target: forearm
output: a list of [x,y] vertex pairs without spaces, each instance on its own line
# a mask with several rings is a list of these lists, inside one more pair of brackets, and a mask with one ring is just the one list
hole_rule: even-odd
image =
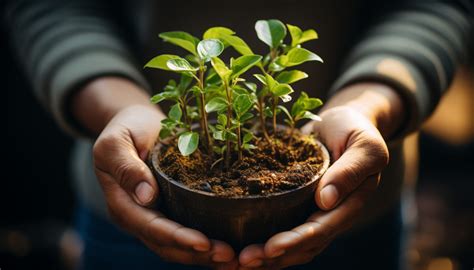
[[148,94],[136,84],[127,79],[110,76],[96,79],[90,82],[75,93],[70,99],[71,115],[79,126],[89,134],[94,136],[99,134],[111,119],[121,110],[130,106],[139,105],[149,108],[164,118],[164,116],[157,106],[150,103]]
[[366,82],[364,83],[358,83],[344,88],[339,91],[332,97],[328,101],[322,109],[320,114],[324,117],[324,111],[339,106],[346,106],[359,112],[368,118],[375,125],[386,140],[393,136],[396,131],[400,128],[405,120],[406,115],[403,109],[403,101],[397,92],[390,87],[383,84],[371,82]]

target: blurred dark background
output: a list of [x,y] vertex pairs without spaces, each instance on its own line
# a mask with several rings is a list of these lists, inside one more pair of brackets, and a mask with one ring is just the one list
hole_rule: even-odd
[[[2,172],[0,191],[0,269],[72,269],[81,249],[81,244],[72,227],[74,220],[73,212],[75,200],[68,174],[69,162],[68,158],[73,141],[61,132],[50,117],[36,101],[24,76],[16,65],[7,45],[5,31],[1,29],[2,40],[0,53],[2,89],[6,119],[6,138],[2,153],[6,162],[2,162]],[[420,150],[408,149],[414,161],[420,160],[419,174],[414,201],[406,203],[407,223],[411,229],[406,242],[405,254],[411,269],[424,270],[441,270],[474,269],[474,161],[474,74],[472,69],[463,68],[458,74],[450,92],[446,95],[433,117],[425,125],[421,134],[414,134],[410,139],[420,141]]]

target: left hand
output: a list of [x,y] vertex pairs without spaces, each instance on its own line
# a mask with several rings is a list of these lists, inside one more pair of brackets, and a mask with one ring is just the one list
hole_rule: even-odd
[[[303,127],[303,132],[316,132],[330,151],[333,163],[323,176],[318,184],[315,194],[315,200],[319,208],[323,210],[316,212],[308,218],[307,222],[289,231],[279,233],[270,238],[265,244],[256,244],[248,246],[240,253],[239,260],[242,269],[278,269],[310,262],[337,237],[351,227],[363,208],[369,197],[377,188],[380,178],[380,173],[387,164],[389,157],[388,149],[381,132],[387,135],[397,127],[389,127],[385,121],[398,125],[400,121],[390,118],[395,116],[401,119],[402,115],[400,111],[401,102],[396,94],[388,87],[374,83],[354,86],[335,96],[326,106],[321,114],[322,122],[312,122]],[[379,104],[380,108],[375,106],[368,104]],[[388,103],[380,101],[387,98]],[[370,98],[372,90],[375,94]],[[395,108],[388,108],[389,104]]]

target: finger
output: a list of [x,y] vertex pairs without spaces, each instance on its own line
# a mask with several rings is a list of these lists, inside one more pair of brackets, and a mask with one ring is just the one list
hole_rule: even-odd
[[301,249],[305,245],[309,243],[312,249],[316,248],[318,246],[324,246],[332,236],[328,234],[329,232],[323,225],[316,221],[309,221],[289,231],[282,232],[270,238],[265,245],[264,249],[266,258],[274,258],[289,252],[294,252],[294,249]]
[[159,245],[144,238],[143,242],[152,250],[156,253],[162,258],[167,261],[174,262],[183,263],[181,264],[198,265],[211,266],[215,269],[236,269],[238,265],[237,261],[234,258],[234,252],[228,253],[225,257],[221,256],[217,261],[215,255],[222,251],[224,243],[219,241],[213,241],[212,247],[210,250],[201,252],[189,249],[184,249],[179,247],[171,246],[165,246]]
[[105,195],[110,215],[120,226],[135,235],[145,240],[148,240],[158,245],[178,246],[184,248],[193,249],[197,251],[206,251],[210,249],[211,243],[209,239],[200,232],[183,226],[168,219],[164,218],[162,214],[137,205],[131,198],[115,181],[111,175],[98,171],[97,173]]
[[273,262],[273,265],[274,269],[284,269],[291,266],[301,265],[306,264],[312,261],[317,254],[312,252],[297,252],[299,253],[294,253],[286,254],[283,256],[277,259]]
[[231,246],[224,242],[217,240],[211,240],[212,249],[211,247],[212,260],[217,263],[226,262],[231,262],[235,257],[235,253]]
[[239,261],[240,265],[247,267],[258,267],[262,265],[265,258],[264,245],[260,244],[254,244],[246,247],[241,251],[239,257]]
[[336,160],[323,176],[318,184],[317,190],[315,194],[317,204],[321,209],[326,210],[333,209],[364,181],[368,176],[378,173],[388,164],[388,149],[381,136],[378,132],[375,134],[369,131],[362,130],[360,131],[352,132],[348,139],[346,148],[340,158]]
[[94,146],[94,157],[96,170],[112,176],[115,181],[139,204],[145,206],[150,204],[157,198],[158,187],[151,171],[138,155],[137,150],[130,135],[121,125],[111,125],[106,128],[96,142]]
[[295,228],[290,231],[283,232],[276,235],[269,239],[265,245],[264,250],[267,258],[274,258],[278,261],[280,257],[274,255],[281,254],[281,259],[288,254],[292,254],[304,251],[316,255],[324,249],[335,237],[349,228],[356,219],[364,205],[370,194],[376,189],[379,176],[375,175],[368,178],[344,202],[336,208],[328,212],[323,211],[319,211],[309,217],[306,223]]
[[320,224],[325,232],[324,233],[332,238],[344,231],[350,228],[360,214],[366,202],[377,188],[380,178],[380,174],[376,174],[368,177],[349,197],[336,208],[330,211],[319,211],[315,213],[308,218],[308,222],[314,222]]
[[165,261],[174,263],[178,263],[188,265],[197,265],[206,266],[210,267],[215,264],[211,259],[211,252],[198,252],[190,250],[185,250],[178,248],[174,247],[160,246],[147,246],[153,251],[161,258]]
[[318,133],[319,129],[319,127],[321,123],[320,121],[310,121],[301,128],[301,132],[304,134]]

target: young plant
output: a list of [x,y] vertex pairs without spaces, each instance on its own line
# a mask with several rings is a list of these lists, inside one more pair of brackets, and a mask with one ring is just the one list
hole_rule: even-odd
[[[273,132],[275,135],[277,128],[277,109],[279,101],[287,102],[291,101],[291,95],[294,91],[290,84],[308,77],[306,73],[298,70],[284,71],[287,68],[299,65],[308,61],[317,61],[322,62],[322,59],[317,55],[301,47],[301,44],[310,40],[317,39],[317,33],[311,29],[304,31],[297,27],[287,24],[292,40],[290,45],[284,44],[283,41],[287,34],[287,29],[283,23],[278,20],[261,20],[256,23],[255,28],[259,39],[270,47],[270,51],[265,57],[261,67],[262,74],[257,74],[253,75],[265,86],[258,92],[258,103],[260,123],[264,136],[268,139],[265,121],[265,117],[272,117]],[[270,106],[266,108],[265,101],[266,96],[270,96]]]
[[[165,41],[181,47],[189,53],[184,57],[170,54],[159,55],[148,62],[145,67],[165,70],[180,74],[179,83],[171,79],[164,90],[151,98],[152,103],[159,103],[166,100],[174,103],[169,112],[168,117],[162,121],[162,128],[160,132],[160,140],[172,136],[178,136],[178,148],[182,155],[187,156],[198,150],[201,141],[208,156],[214,161],[212,167],[224,160],[224,168],[230,168],[233,156],[237,156],[237,161],[242,161],[245,151],[250,151],[256,147],[252,143],[257,137],[247,128],[254,123],[255,111],[258,115],[258,120],[262,136],[271,143],[270,135],[266,126],[266,118],[271,116],[274,140],[277,133],[277,114],[282,111],[288,116],[287,122],[290,127],[290,144],[296,122],[302,119],[317,119],[310,111],[321,105],[320,99],[309,98],[304,92],[293,105],[290,113],[285,107],[279,105],[280,101],[289,102],[294,91],[291,84],[308,77],[308,74],[298,70],[285,70],[308,61],[322,61],[319,56],[301,47],[302,43],[318,38],[315,30],[302,31],[299,27],[284,24],[277,20],[259,20],[255,26],[258,38],[269,46],[269,52],[263,57],[254,53],[244,40],[237,36],[233,30],[223,27],[215,27],[208,29],[200,40],[188,33],[179,31],[162,33],[158,35]],[[254,83],[247,80],[245,75],[252,67],[257,67],[261,72],[253,76],[263,84],[260,88]],[[241,55],[226,62],[219,58],[222,52],[229,47]],[[209,123],[208,115],[215,113],[217,122]],[[291,44],[283,43],[288,31],[291,36]],[[201,134],[192,128],[194,122],[199,123]],[[221,157],[215,158],[215,153]]]
[[292,143],[294,130],[297,122],[303,119],[310,119],[316,121],[321,121],[321,118],[317,115],[310,111],[319,107],[323,104],[321,100],[317,98],[311,98],[303,91],[300,96],[295,103],[291,106],[291,112],[287,110],[287,108],[283,106],[278,106],[280,110],[284,112],[287,117],[284,121],[290,126],[289,145],[293,144]]

